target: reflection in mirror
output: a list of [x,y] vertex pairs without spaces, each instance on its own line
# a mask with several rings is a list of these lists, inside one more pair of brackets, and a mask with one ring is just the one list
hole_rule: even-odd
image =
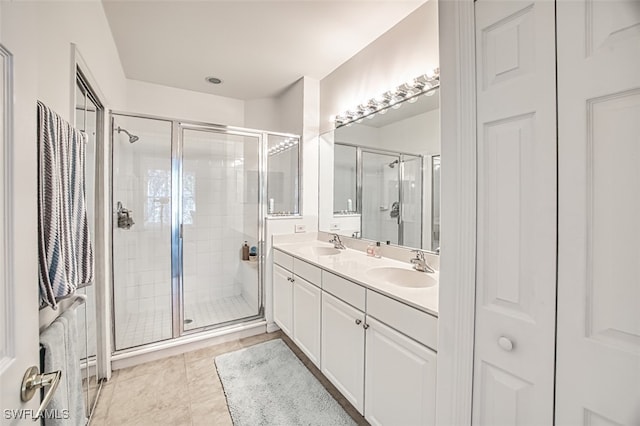
[[440,157],[439,99],[437,90],[428,93],[433,96],[418,96],[354,123],[320,135],[320,146],[319,229],[322,231],[437,252],[439,248],[440,210]]
[[267,139],[268,156],[267,161],[267,213],[274,216],[299,215],[299,160],[300,152],[299,137],[295,136],[268,134]]
[[437,253],[440,251],[440,156],[435,154],[432,158],[432,191],[431,232],[432,237],[431,240],[431,250]]
[[339,144],[335,144],[334,179],[333,210],[335,214],[356,214],[359,209],[356,196],[357,191],[356,172],[357,148],[353,146]]

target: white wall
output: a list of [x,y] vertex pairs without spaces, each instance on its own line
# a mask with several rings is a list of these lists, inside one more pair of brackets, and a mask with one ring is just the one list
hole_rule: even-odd
[[245,126],[244,113],[244,101],[236,99],[159,85],[135,80],[127,80],[126,86],[127,96],[127,103],[125,111],[171,118],[241,127]]
[[[71,58],[71,42],[76,44],[99,87],[97,89],[107,97],[102,100],[112,108],[120,108],[125,104],[126,92],[126,81],[113,38],[101,2],[95,1],[85,2],[37,2],[35,8],[38,25],[37,34],[38,39],[37,50],[29,53],[37,57],[38,80],[37,78],[38,98],[69,121],[73,121],[71,114],[72,91],[75,87],[75,83],[71,76],[75,75]],[[25,7],[19,2],[8,7]]]
[[279,116],[280,104],[278,98],[266,98],[262,99],[245,100],[244,122],[246,127],[256,129],[267,130],[277,132],[281,131]]
[[320,89],[320,130],[323,132],[332,129],[331,117],[383,93],[439,66],[438,33],[438,4],[436,0],[430,0],[326,77],[321,80]]
[[[396,150],[403,152],[414,154],[432,155],[440,153],[440,114],[439,109],[435,109],[380,128],[377,140],[379,148]],[[388,141],[393,141],[393,146],[391,149]]]

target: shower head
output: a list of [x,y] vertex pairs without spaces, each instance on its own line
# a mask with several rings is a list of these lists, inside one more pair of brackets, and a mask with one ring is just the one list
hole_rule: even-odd
[[122,132],[129,136],[129,142],[132,143],[133,143],[139,140],[139,137],[130,133],[126,130],[118,126],[116,130],[117,130],[118,134]]
[[394,168],[396,164],[399,164],[399,160],[397,159],[387,165],[389,166],[387,167]]

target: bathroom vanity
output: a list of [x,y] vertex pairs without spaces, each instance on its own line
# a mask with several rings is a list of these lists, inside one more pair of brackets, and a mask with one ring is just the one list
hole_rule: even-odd
[[316,240],[296,242],[277,242],[274,238],[273,263],[273,287],[274,321],[295,343],[336,387],[351,404],[373,425],[397,424],[430,425],[435,423],[436,364],[437,354],[438,274],[414,271],[408,261],[369,257],[364,252],[350,248],[338,250],[331,244]]

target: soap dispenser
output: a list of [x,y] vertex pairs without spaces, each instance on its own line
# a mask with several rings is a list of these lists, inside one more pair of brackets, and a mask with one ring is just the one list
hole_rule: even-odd
[[247,241],[245,241],[243,246],[242,247],[242,260],[244,261],[248,261],[249,259],[249,251],[250,249],[248,245]]
[[381,244],[378,240],[378,242],[376,242],[376,246],[374,247],[373,248],[373,254],[375,258],[381,258]]

